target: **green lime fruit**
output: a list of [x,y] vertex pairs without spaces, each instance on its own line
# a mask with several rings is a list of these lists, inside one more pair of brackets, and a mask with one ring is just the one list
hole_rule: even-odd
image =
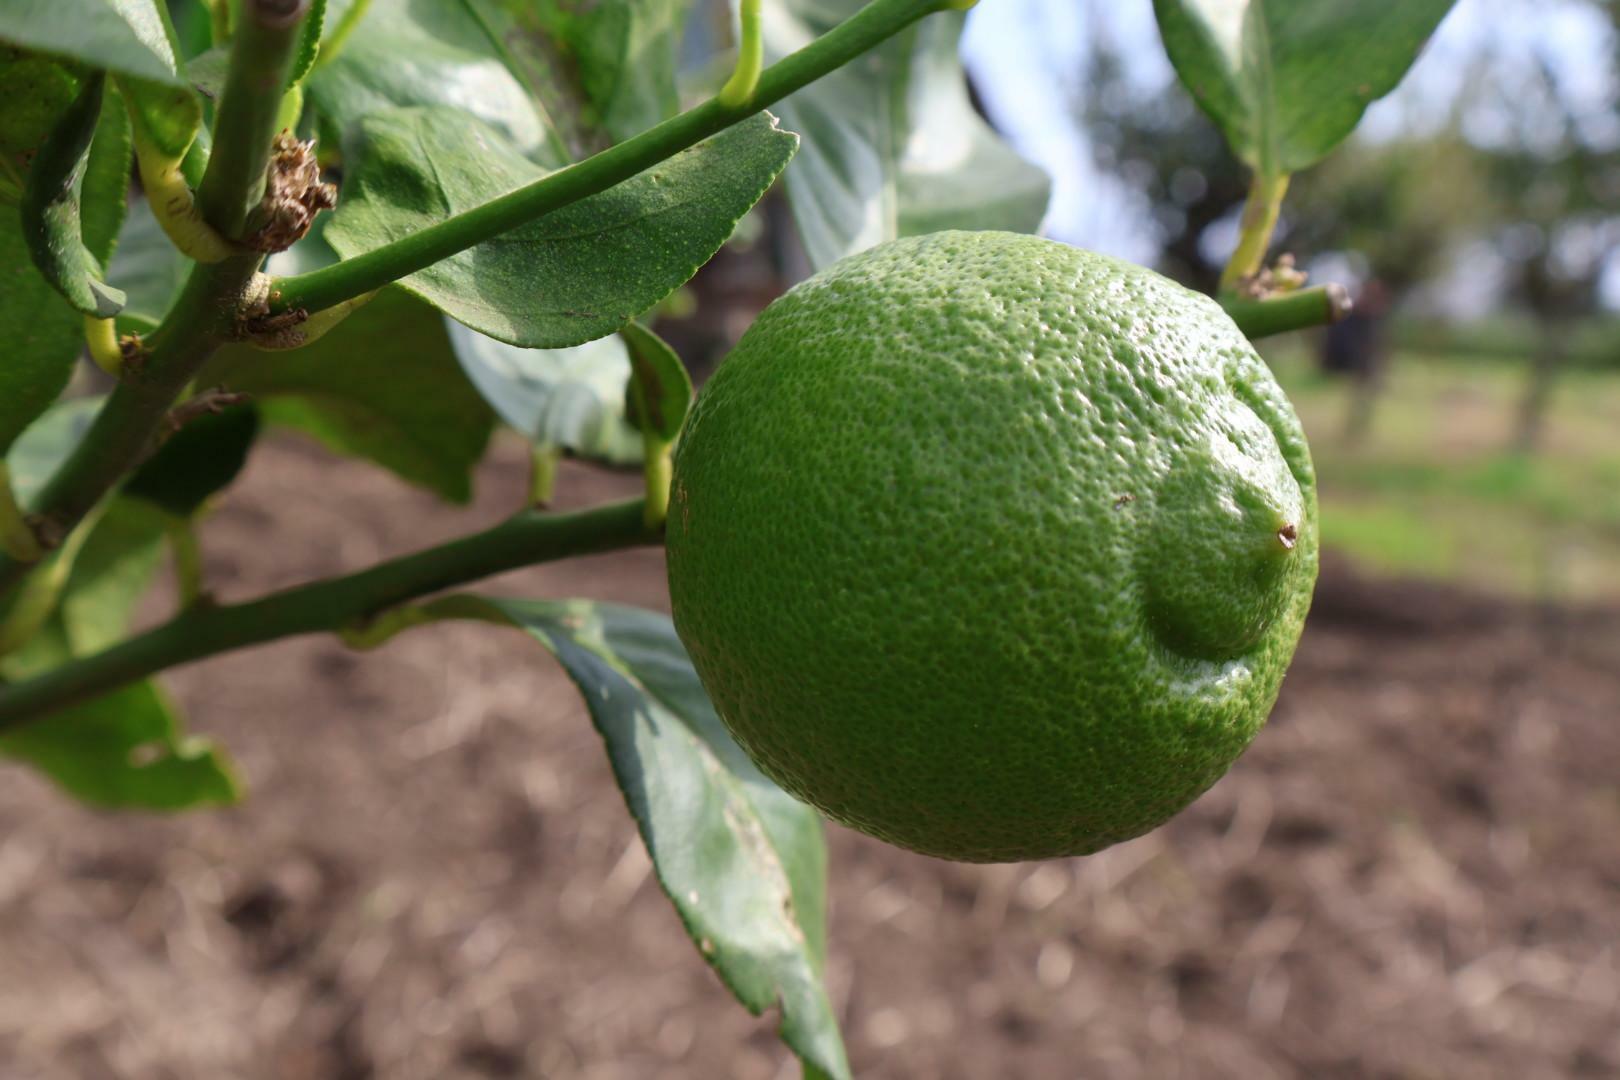
[[1008,861],[1090,853],[1157,827],[1220,778],[1265,722],[1302,629],[1317,569],[1314,473],[1298,420],[1264,363],[1217,304],[1143,268],[1035,237],[989,232],[946,232],[889,243],[842,261],[790,291],[762,313],[702,392],[676,451],[666,545],[675,625],[722,720],[768,776],[833,819],[916,852],[965,861]]

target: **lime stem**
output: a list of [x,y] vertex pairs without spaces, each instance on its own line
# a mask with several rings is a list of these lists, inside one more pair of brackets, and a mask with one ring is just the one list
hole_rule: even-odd
[[1311,327],[1330,324],[1344,317],[1351,309],[1351,302],[1343,287],[1335,283],[1285,293],[1261,299],[1250,298],[1233,293],[1224,293],[1217,299],[1245,336],[1253,340]]
[[755,93],[763,66],[763,39],[761,27],[761,0],[740,0],[740,35],[736,65],[732,75],[717,96],[718,102],[728,107],[739,107],[748,103]]
[[263,196],[273,141],[309,0],[243,0],[232,44],[230,65],[213,132],[212,153],[197,191],[197,202],[205,220],[229,240],[240,240],[249,230],[249,219]]
[[1280,214],[1280,208],[1291,177],[1286,173],[1270,176],[1257,172],[1252,181],[1242,213],[1238,244],[1221,275],[1219,286],[1221,292],[1236,291],[1244,280],[1260,273]]
[[123,359],[114,318],[100,319],[87,315],[84,322],[86,339],[90,357],[103,372],[116,379],[122,377]]

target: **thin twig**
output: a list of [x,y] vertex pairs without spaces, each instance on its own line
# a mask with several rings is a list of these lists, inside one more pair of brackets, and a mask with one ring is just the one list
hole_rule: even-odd
[[662,531],[645,525],[642,499],[611,503],[568,514],[523,513],[489,530],[383,563],[363,571],[274,593],[252,602],[226,606],[196,605],[163,625],[95,655],[57,667],[33,679],[0,688],[0,733],[165,669],[243,647],[304,633],[339,631],[398,604],[508,570],[574,556],[658,543]]
[[402,278],[570,204],[607,189],[729,127],[839,67],[931,13],[953,6],[945,0],[876,0],[799,51],[764,70],[746,104],[730,107],[713,98],[602,152],[498,198],[365,253],[309,273],[278,279],[272,284],[271,312],[302,308],[313,313]]

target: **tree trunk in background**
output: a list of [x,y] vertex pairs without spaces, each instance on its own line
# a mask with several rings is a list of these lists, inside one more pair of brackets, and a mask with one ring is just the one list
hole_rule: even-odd
[[1544,433],[1546,416],[1555,382],[1567,356],[1567,346],[1565,330],[1560,320],[1543,318],[1539,323],[1540,331],[1538,345],[1532,357],[1526,388],[1520,406],[1515,446],[1520,453],[1533,454],[1540,448]]
[[1347,406],[1343,434],[1347,446],[1358,446],[1364,442],[1370,430],[1376,405],[1384,389],[1391,357],[1388,336],[1388,318],[1392,303],[1391,291],[1381,279],[1373,278],[1361,286],[1349,315],[1323,329],[1320,337],[1319,362],[1323,373],[1347,380]]
[[1351,447],[1358,447],[1364,444],[1370,431],[1376,406],[1384,388],[1384,370],[1380,367],[1375,369],[1357,373],[1351,381],[1343,435],[1346,444]]

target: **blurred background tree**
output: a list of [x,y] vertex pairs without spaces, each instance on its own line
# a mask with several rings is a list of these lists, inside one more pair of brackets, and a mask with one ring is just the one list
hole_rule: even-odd
[[[1513,440],[1525,452],[1541,443],[1554,378],[1569,357],[1578,328],[1602,312],[1600,284],[1620,239],[1620,134],[1613,80],[1574,66],[1557,33],[1527,38],[1482,35],[1450,61],[1455,73],[1448,88],[1425,87],[1393,104],[1405,113],[1398,124],[1379,124],[1297,179],[1289,193],[1274,250],[1298,252],[1317,276],[1346,280],[1354,288],[1376,279],[1399,306],[1415,305],[1427,321],[1457,321],[1481,309],[1507,312],[1530,325],[1505,339],[1527,352],[1526,379]],[[1088,7],[1089,29],[1070,84],[1069,113],[1085,137],[1095,169],[1116,179],[1140,203],[1157,267],[1197,289],[1212,291],[1233,236],[1248,180],[1212,125],[1154,58],[1121,44],[1121,27],[1105,5]],[[1514,0],[1492,6],[1492,16],[1510,25],[1546,17],[1550,6],[1563,21],[1606,28],[1611,60],[1620,59],[1620,3],[1542,3]],[[1446,296],[1464,287],[1480,291],[1470,304]]]
[[[1355,137],[1292,181],[1272,253],[1293,253],[1314,282],[1342,282],[1360,302],[1356,316],[1332,329],[1261,343],[1307,423],[1322,479],[1327,543],[1375,569],[1440,577],[1553,598],[1620,596],[1620,239],[1620,3],[1602,0],[1460,0],[1401,87],[1371,109]],[[971,14],[962,48],[980,110],[1053,179],[1053,201],[1042,230],[1057,239],[1149,264],[1197,289],[1212,293],[1235,239],[1249,177],[1173,75],[1148,1],[1005,0]],[[764,302],[810,270],[786,207],[779,197],[762,204],[755,223],[692,286],[702,301],[687,318],[668,317],[660,325],[701,369],[718,360]],[[722,0],[714,0],[705,31],[717,41],[729,33]],[[713,55],[713,40],[693,54]]]
[[[1262,343],[1306,420],[1322,474],[1328,543],[1374,565],[1542,594],[1620,595],[1620,274],[1620,4],[1610,0],[1462,0],[1448,17],[1402,87],[1370,111],[1358,134],[1322,162],[1294,177],[1272,251],[1293,253],[1315,282],[1338,281],[1360,296],[1359,314],[1333,330]],[[1061,239],[1147,263],[1199,290],[1212,291],[1233,245],[1248,178],[1164,60],[1150,5],[1019,0],[1017,10],[972,23],[964,48],[990,117],[1055,177],[1055,196],[1045,231]]]

